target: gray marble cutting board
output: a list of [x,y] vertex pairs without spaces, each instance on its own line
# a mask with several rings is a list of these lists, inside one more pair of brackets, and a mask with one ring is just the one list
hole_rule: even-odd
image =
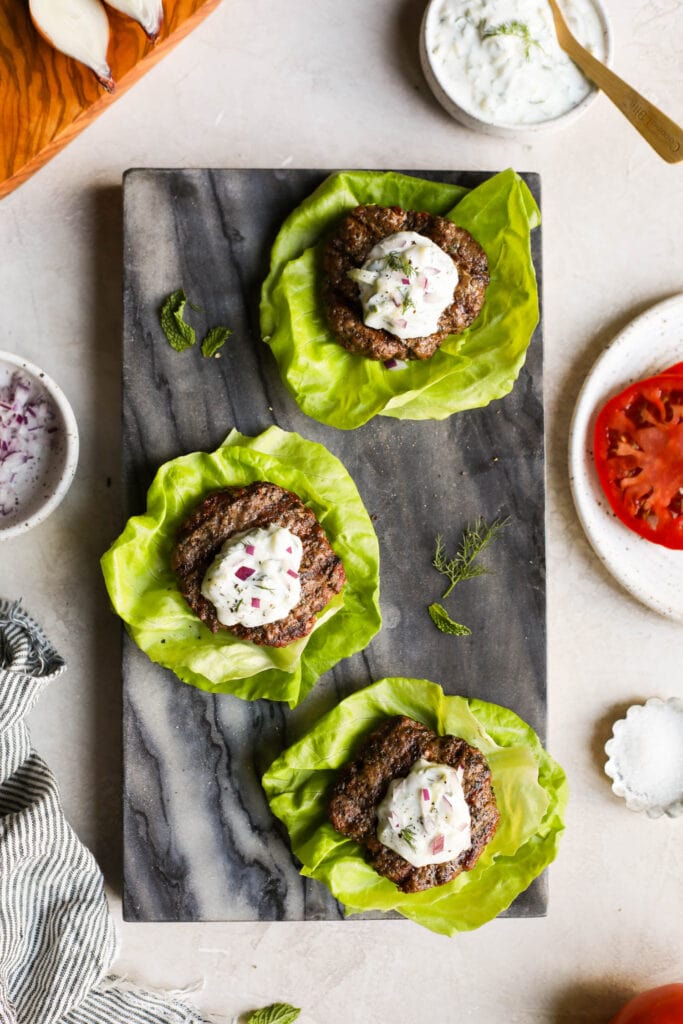
[[[128,921],[341,920],[343,911],[321,884],[301,878],[285,838],[265,803],[258,778],[274,757],[342,696],[386,675],[416,676],[437,681],[448,691],[508,705],[544,736],[546,713],[544,474],[541,328],[537,330],[514,392],[484,409],[460,413],[443,422],[409,422],[380,417],[354,432],[341,432],[305,417],[281,384],[275,361],[258,334],[258,296],[274,235],[286,214],[323,179],[327,171],[280,170],[132,170],[124,180],[124,462],[128,515],[142,512],[151,477],[163,461],[194,450],[213,450],[233,427],[254,435],[274,423],[323,443],[346,463],[374,520],[381,546],[381,596],[384,627],[368,648],[330,671],[296,712],[269,701],[246,702],[193,689],[147,659],[126,636],[124,640],[124,915]],[[438,633],[425,609],[443,593],[443,579],[429,566],[437,532],[454,548],[465,524],[478,516],[511,516],[511,526],[486,557],[495,574],[462,584],[446,602],[452,615],[472,628],[472,637],[454,638]],[[205,311],[207,324],[229,324],[235,331],[220,360],[203,359],[198,347],[180,354],[170,348],[157,324],[160,301],[179,286]],[[508,916],[540,916],[546,911],[547,891],[543,877],[513,903]],[[487,174],[417,171],[421,176],[474,186]],[[540,232],[532,240],[540,286]],[[525,176],[538,200],[538,176]]]

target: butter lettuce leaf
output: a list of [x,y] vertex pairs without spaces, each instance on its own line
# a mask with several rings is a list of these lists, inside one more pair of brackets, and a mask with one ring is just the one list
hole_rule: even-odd
[[[306,696],[320,675],[342,659],[365,647],[380,627],[379,596],[379,554],[377,536],[354,483],[342,463],[323,446],[273,426],[257,437],[250,439],[233,430],[222,447],[212,453],[192,453],[161,465],[149,489],[146,512],[129,520],[122,533],[102,557],[101,564],[111,604],[140,648],[155,662],[173,671],[184,682],[210,692],[230,693],[245,699],[267,698],[297,705]],[[265,479],[293,491],[314,512],[345,567],[347,584],[319,615],[312,634],[283,648],[257,646],[223,631],[213,634],[195,615],[180,594],[170,561],[177,528],[198,502],[211,491]]]
[[[502,912],[555,857],[564,826],[563,816],[567,800],[567,786],[564,772],[545,751],[533,730],[509,709],[487,702],[446,695],[438,684],[425,680],[389,677],[351,695],[317,722],[314,728],[273,763],[261,780],[272,811],[288,829],[292,851],[302,863],[302,874],[325,883],[350,914],[373,910],[394,911],[432,930],[447,935],[478,927]],[[472,871],[463,873],[446,885],[419,893],[405,894],[366,863],[362,846],[338,834],[327,819],[328,796],[342,766],[354,757],[364,738],[388,716],[406,714],[440,733],[460,736],[484,753],[490,765],[495,793],[501,816],[499,828]]]
[[[539,316],[538,293],[530,246],[530,231],[540,223],[540,212],[526,184],[513,170],[496,174],[474,189],[428,181],[394,172],[356,171],[333,174],[285,220],[273,246],[269,274],[263,285],[260,310],[262,335],[275,355],[284,382],[303,411],[316,420],[343,429],[354,429],[378,414],[405,419],[443,419],[460,410],[483,406],[510,392],[518,375]],[[381,363],[344,350],[334,339],[327,326],[320,298],[323,244],[343,216],[360,203],[395,205],[445,216],[469,231],[487,252],[491,280],[482,311],[474,324],[459,336],[449,336],[430,360],[409,362],[404,368],[389,370]]]

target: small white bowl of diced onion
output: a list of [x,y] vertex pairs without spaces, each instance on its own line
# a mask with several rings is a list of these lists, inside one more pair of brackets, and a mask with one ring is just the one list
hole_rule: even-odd
[[78,463],[79,441],[77,425],[71,406],[59,387],[43,370],[15,354],[0,351],[0,541],[16,537],[42,522],[57,508],[69,489]]
[[[508,137],[524,136],[565,126],[584,112],[595,101],[598,91],[560,48],[556,38],[551,10],[546,0],[430,0],[423,18],[420,42],[420,57],[425,77],[435,96],[451,116],[467,127],[486,134]],[[609,64],[612,54],[612,38],[606,13],[600,0],[559,0],[570,29],[583,45],[600,61]]]

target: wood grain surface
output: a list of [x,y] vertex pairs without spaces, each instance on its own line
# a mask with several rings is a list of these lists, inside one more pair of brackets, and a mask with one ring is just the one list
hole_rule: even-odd
[[[541,324],[513,392],[485,408],[460,413],[442,421],[400,421],[380,416],[356,430],[340,431],[305,417],[285,388],[270,350],[260,339],[258,295],[274,237],[283,220],[327,175],[323,170],[144,170],[128,171],[124,183],[123,449],[127,514],[139,514],[145,508],[145,493],[160,464],[185,452],[215,449],[232,427],[254,436],[274,423],[327,446],[347,467],[373,520],[380,543],[383,628],[365,650],[335,665],[294,712],[270,700],[248,701],[193,689],[147,658],[127,635],[124,644],[124,917],[134,921],[342,920],[343,912],[322,883],[301,877],[286,838],[267,806],[259,779],[274,758],[344,696],[384,676],[401,675],[438,681],[448,693],[476,697],[510,707],[544,736],[546,719],[544,475]],[[448,609],[472,629],[472,637],[456,638],[439,633],[428,618],[426,607],[443,593],[442,580],[430,567],[437,532],[454,546],[465,523],[477,517],[511,516],[507,532],[486,559],[493,574],[462,587]],[[159,327],[158,308],[165,297],[181,285],[211,323],[228,323],[235,331],[220,360],[204,359],[196,348],[180,354],[169,346]],[[542,876],[505,913],[512,917],[543,915],[547,904],[546,880]],[[407,172],[472,188],[489,175],[476,173]],[[541,228],[532,234],[532,251],[540,285]],[[539,176],[527,173],[525,179],[540,200]]]
[[166,0],[164,25],[156,43],[151,43],[137,23],[108,7],[111,30],[108,57],[116,87],[113,93],[107,93],[90,69],[55,50],[37,32],[30,18],[27,0],[0,0],[0,197],[8,194],[42,166],[133,84],[217,6],[220,0]]

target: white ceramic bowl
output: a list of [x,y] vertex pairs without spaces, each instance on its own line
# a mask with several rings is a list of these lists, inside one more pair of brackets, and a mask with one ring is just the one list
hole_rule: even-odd
[[615,794],[624,799],[628,808],[634,811],[643,811],[651,818],[664,816],[677,817],[683,814],[683,701],[675,697],[663,702],[660,698],[651,698],[642,705],[635,705],[629,708],[625,718],[614,723],[612,738],[604,745],[608,758],[605,767],[606,774],[613,780],[612,787]]
[[79,439],[76,421],[71,406],[59,387],[43,370],[26,360],[12,353],[0,352],[0,387],[5,388],[18,372],[29,381],[34,392],[40,400],[48,402],[54,414],[51,424],[54,429],[44,455],[39,461],[39,470],[32,474],[28,472],[23,474],[19,502],[16,508],[9,512],[0,512],[0,540],[5,540],[18,536],[42,522],[57,508],[69,489],[78,463]]
[[[584,113],[596,99],[600,90],[593,86],[585,97],[566,112],[558,116],[541,122],[514,124],[482,119],[461,105],[445,83],[441,72],[432,55],[432,40],[439,7],[444,0],[430,0],[425,10],[420,31],[420,57],[423,73],[435,97],[451,116],[466,127],[485,134],[503,137],[530,137],[569,125]],[[612,57],[612,35],[606,12],[600,0],[590,0],[597,14],[602,27],[605,52],[605,63],[610,64]]]

